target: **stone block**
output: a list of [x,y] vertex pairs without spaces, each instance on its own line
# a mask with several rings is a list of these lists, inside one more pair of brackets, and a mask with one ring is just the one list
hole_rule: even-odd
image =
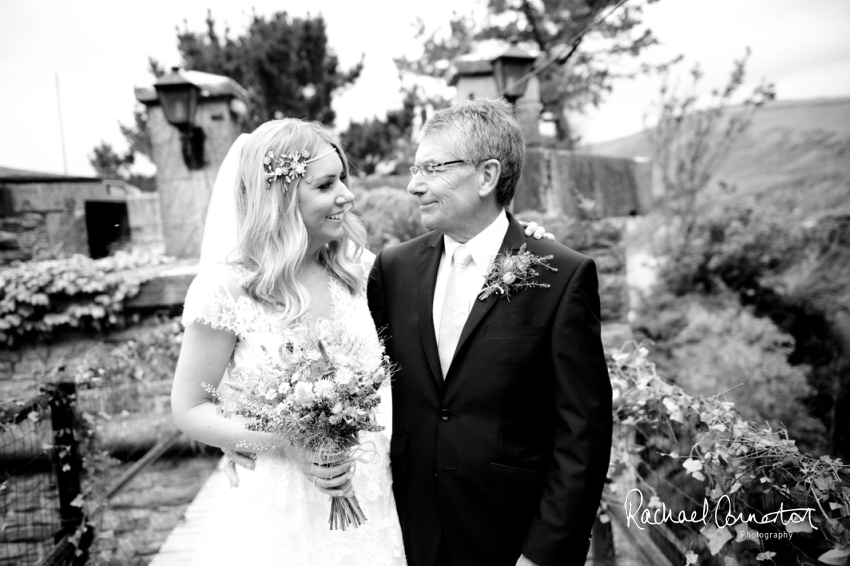
[[181,275],[166,275],[160,276],[144,284],[137,296],[125,302],[125,307],[129,310],[149,308],[165,308],[183,305],[187,291],[194,278],[194,274],[185,274]]
[[32,259],[35,251],[39,248],[46,248],[50,245],[44,215],[36,213],[22,213],[10,216],[0,217],[0,234],[2,234],[2,245],[0,245],[0,266],[9,264],[14,261],[26,261]]
[[0,231],[0,251],[4,251],[19,250],[20,247],[18,238],[13,232]]

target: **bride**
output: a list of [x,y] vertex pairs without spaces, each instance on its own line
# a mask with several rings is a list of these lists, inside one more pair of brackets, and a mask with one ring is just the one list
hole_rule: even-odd
[[[286,118],[264,124],[252,134],[238,139],[219,171],[206,223],[199,274],[187,293],[183,318],[186,327],[172,391],[172,411],[177,426],[192,438],[230,452],[246,446],[281,445],[280,439],[266,433],[248,431],[238,420],[221,417],[204,385],[219,388],[226,370],[259,363],[265,352],[278,351],[284,329],[307,325],[320,333],[325,325],[336,324],[377,350],[380,346],[363,290],[373,256],[364,250],[365,229],[351,211],[354,196],[346,186],[347,162],[341,146],[319,124]],[[372,458],[339,462],[331,467],[318,466],[292,448],[258,451],[252,473],[244,474],[239,484],[218,501],[208,518],[192,564],[405,565],[404,549],[391,486],[388,452],[391,420],[389,379],[382,386],[377,421],[386,427],[382,433],[362,433],[358,440],[373,449]],[[340,531],[329,530],[330,497],[343,495],[342,487],[350,480],[367,520],[361,527]]]

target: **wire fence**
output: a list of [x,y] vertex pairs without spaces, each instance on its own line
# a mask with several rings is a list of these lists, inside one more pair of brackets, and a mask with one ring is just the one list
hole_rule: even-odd
[[[218,458],[177,431],[170,417],[170,381],[152,382],[137,381],[74,391],[65,405],[55,389],[48,389],[28,403],[7,404],[0,441],[0,464],[4,474],[0,490],[0,566],[87,564],[110,566],[147,565],[172,530],[213,469]],[[79,424],[94,432],[98,443],[87,445]],[[58,422],[55,417],[66,407],[74,424]],[[74,488],[72,464],[75,456],[81,464]],[[74,450],[70,446],[68,436],[73,437]],[[73,384],[62,384],[73,391]]]
[[[645,427],[629,441],[637,450],[630,464],[618,475],[616,494],[607,493],[609,509],[618,509],[614,514],[621,525],[631,531],[632,542],[643,537],[645,558],[653,565],[693,563],[702,566],[726,566],[731,563],[747,566],[765,563],[759,554],[771,549],[772,563],[780,566],[815,562],[806,560],[824,551],[823,543],[799,533],[793,540],[786,531],[786,520],[768,519],[785,509],[787,515],[800,504],[778,490],[750,488],[734,502],[724,496],[736,492],[715,492],[720,489],[716,484],[710,493],[706,482],[697,480],[683,464],[694,447],[701,446],[700,434],[686,426],[671,425],[667,430],[657,427]],[[708,527],[731,527],[743,522],[744,530],[731,532],[736,544],[726,552],[713,551],[703,531]],[[635,509],[640,511],[631,515],[633,523],[629,524],[628,513]],[[641,518],[642,511],[649,511],[649,521]],[[635,494],[630,491],[636,488],[641,493]]]
[[0,418],[0,519],[0,566],[10,566],[14,564],[35,564],[45,558],[53,548],[54,543],[53,536],[61,527],[56,479],[52,469],[51,460],[47,457],[45,447],[52,445],[53,432],[49,420],[39,419],[35,417],[48,409],[47,396],[39,395],[23,403],[7,403]]

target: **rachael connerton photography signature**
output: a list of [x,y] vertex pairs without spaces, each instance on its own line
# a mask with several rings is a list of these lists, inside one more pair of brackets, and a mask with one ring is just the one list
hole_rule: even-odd
[[[811,523],[811,514],[814,508],[804,508],[784,509],[782,502],[778,511],[768,513],[758,516],[754,514],[735,513],[730,498],[726,495],[721,496],[712,510],[708,501],[704,498],[702,508],[702,515],[697,511],[692,511],[690,516],[683,510],[675,513],[662,502],[658,505],[652,504],[653,509],[643,508],[644,498],[642,491],[637,487],[628,492],[624,504],[627,517],[627,527],[631,526],[632,521],[641,530],[645,530],[644,525],[657,525],[670,522],[675,524],[692,523],[701,523],[706,526],[711,517],[718,528],[730,527],[740,523],[771,524],[776,524],[777,520],[785,526],[792,524],[800,524],[807,520],[809,528],[819,530]],[[635,507],[633,493],[640,496],[639,502]]]

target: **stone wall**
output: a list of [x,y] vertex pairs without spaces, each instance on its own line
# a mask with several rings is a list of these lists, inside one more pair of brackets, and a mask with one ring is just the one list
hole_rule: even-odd
[[162,245],[162,224],[160,212],[159,195],[155,193],[143,193],[121,181],[105,181],[100,179],[48,180],[37,182],[24,182],[0,179],[0,267],[17,260],[24,261],[30,260],[40,251],[58,248],[63,255],[81,254],[89,255],[89,245],[86,221],[86,201],[127,203],[132,243],[149,246]]
[[144,193],[127,198],[127,204],[131,233],[131,239],[133,244],[146,247],[158,246],[163,244],[163,230],[161,212],[160,197],[158,193]]
[[0,266],[5,265],[17,260],[25,261],[31,259],[34,251],[40,247],[49,248],[50,243],[44,214],[34,213],[23,213],[12,216],[0,216]]
[[86,182],[49,182],[15,183],[0,181],[0,266],[15,260],[29,260],[36,250],[60,247],[63,253],[79,253],[88,254],[88,240],[85,221],[85,200],[109,200],[108,186],[97,178]]
[[571,151],[543,148],[527,148],[522,174],[513,206],[516,211],[532,210],[550,215],[558,215],[581,219],[628,216],[645,214],[651,208],[651,166],[648,161],[583,154]]

